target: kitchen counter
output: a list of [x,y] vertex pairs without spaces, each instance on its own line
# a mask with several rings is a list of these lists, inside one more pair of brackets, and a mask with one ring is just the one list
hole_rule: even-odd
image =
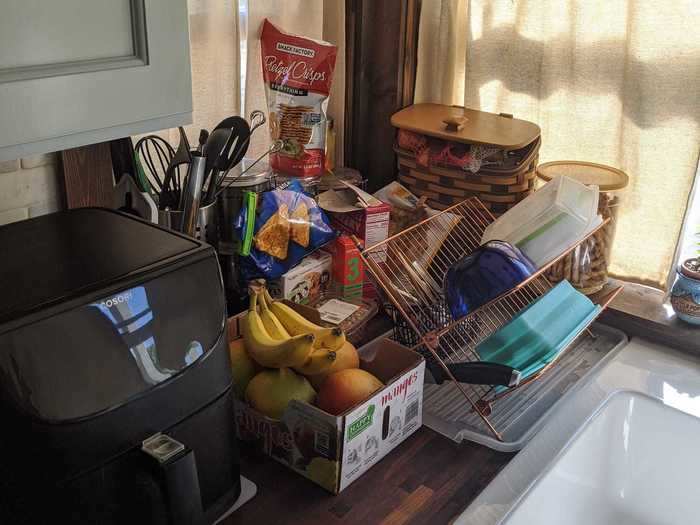
[[[335,496],[281,464],[257,451],[250,445],[241,443],[241,474],[254,482],[258,489],[257,495],[220,524],[225,525],[251,524],[255,525],[314,524],[324,525],[365,523],[370,524],[424,524],[439,525],[447,523],[460,514],[515,454],[496,452],[483,446],[468,442],[458,444],[423,426],[339,495]],[[391,329],[392,325],[386,315],[380,314],[369,322],[363,333],[363,340],[369,341]]]
[[[421,524],[440,525],[456,519],[511,460],[515,453],[500,453],[471,442],[455,443],[424,426],[339,495],[335,496],[247,445],[242,445],[242,474],[252,480],[258,487],[257,495],[227,519],[222,524],[336,524],[348,523],[389,524]],[[606,314],[614,324],[636,335],[654,336],[653,320],[639,308],[655,304],[654,312],[662,311],[660,292],[632,285],[626,296],[622,295]],[[390,329],[392,325],[381,313],[368,324],[363,337],[368,341]],[[666,331],[661,334],[667,342],[671,334],[686,343],[694,337],[684,337],[688,328],[677,322],[670,332]],[[632,319],[633,327],[620,322],[620,316]],[[686,352],[690,350],[687,344],[680,345]]]
[[257,495],[225,520],[221,525],[252,524],[256,525],[313,524],[425,524],[438,525],[447,523],[460,514],[515,454],[496,452],[480,445],[467,442],[457,444],[425,427],[422,427],[339,495],[335,496],[284,466],[246,445],[242,445],[241,474],[254,482],[258,489]]

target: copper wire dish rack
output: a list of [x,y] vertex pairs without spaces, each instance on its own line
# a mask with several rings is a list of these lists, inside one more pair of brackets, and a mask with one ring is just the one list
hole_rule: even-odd
[[[485,229],[495,218],[476,197],[472,197],[437,214],[361,252],[362,257],[371,275],[417,336],[418,344],[414,347],[440,366],[461,392],[494,437],[503,440],[497,424],[489,419],[494,403],[546,373],[574,342],[560,352],[553,361],[518,385],[505,390],[489,385],[462,384],[456,381],[446,364],[479,361],[476,346],[509,322],[522,310],[549,291],[554,285],[543,275],[550,267],[573,250],[576,245],[560,255],[512,290],[498,297],[462,318],[452,319],[445,301],[442,284],[446,272],[452,265],[478,248]],[[589,298],[604,310],[621,290],[622,286],[609,286]],[[576,334],[574,341],[588,329],[589,324]],[[587,240],[583,237],[577,245]]]

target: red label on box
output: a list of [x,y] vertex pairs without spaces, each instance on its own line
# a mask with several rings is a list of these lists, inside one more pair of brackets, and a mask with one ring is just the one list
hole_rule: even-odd
[[355,235],[364,242],[366,248],[384,240],[388,237],[390,214],[391,207],[383,202],[381,205],[369,207],[355,212],[345,213],[329,213],[333,227],[348,235]]

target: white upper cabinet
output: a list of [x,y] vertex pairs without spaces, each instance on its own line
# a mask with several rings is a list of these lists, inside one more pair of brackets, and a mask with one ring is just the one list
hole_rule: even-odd
[[0,161],[89,144],[153,130],[168,128],[191,122],[192,103],[187,4],[186,0],[3,0],[0,12]]

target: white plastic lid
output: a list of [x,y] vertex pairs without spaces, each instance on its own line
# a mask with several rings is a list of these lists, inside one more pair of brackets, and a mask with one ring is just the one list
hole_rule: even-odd
[[502,240],[519,247],[539,268],[573,245],[584,235],[600,223],[600,219],[597,214],[599,194],[598,186],[588,186],[567,177],[561,176],[554,179],[516,205],[487,227],[481,240],[482,244],[490,240]]

